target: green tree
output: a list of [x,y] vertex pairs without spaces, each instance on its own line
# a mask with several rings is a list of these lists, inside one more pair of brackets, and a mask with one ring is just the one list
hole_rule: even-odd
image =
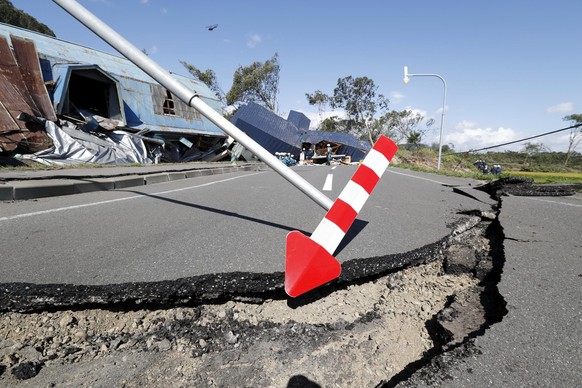
[[181,60],[180,63],[187,69],[189,73],[209,87],[215,94],[220,101],[224,112],[226,105],[226,97],[224,92],[221,88],[218,82],[216,75],[214,71],[210,69],[203,71],[191,64],[185,61]]
[[526,143],[525,143],[523,148],[522,151],[531,157],[542,152],[546,152],[547,151],[547,147],[541,143],[536,143],[528,142]]
[[0,22],[34,31],[55,37],[55,33],[48,27],[30,15],[21,10],[15,8],[10,0],[0,0]]
[[391,111],[386,114],[385,117],[388,127],[392,129],[398,141],[405,141],[409,144],[420,144],[424,135],[429,131],[431,126],[434,124],[434,120],[430,119],[421,127],[425,119],[423,115],[417,112],[416,113],[410,110],[405,110],[401,111]]
[[355,77],[350,76],[338,79],[336,87],[330,100],[331,107],[335,109],[343,109],[347,115],[346,124],[346,130],[361,138],[367,137],[371,144],[375,143],[376,137],[374,131],[374,122],[376,114],[387,110],[389,100],[381,94],[377,94],[377,87],[372,79],[365,77]]
[[522,151],[522,152],[526,154],[525,161],[524,159],[524,164],[528,164],[527,163],[534,160],[532,159],[540,154],[540,153],[549,151],[549,150],[546,146],[541,143],[536,143],[528,142],[524,144]]
[[417,146],[421,144],[422,136],[422,134],[418,131],[412,131],[414,132],[410,133],[407,139],[407,143],[410,144],[415,145]]
[[[441,147],[442,154],[446,154],[453,153],[455,152],[454,148],[454,144],[450,143],[448,144],[442,144],[442,149]],[[430,145],[430,149],[434,151],[434,152],[438,152],[439,150],[439,144],[438,142],[434,142]]]
[[567,166],[570,159],[576,148],[579,144],[582,139],[582,114],[573,114],[564,117],[563,120],[566,121],[570,121],[574,127],[570,129],[569,142],[568,148],[564,165]]
[[369,129],[371,133],[373,138],[376,139],[381,135],[387,136],[391,138],[395,138],[396,134],[391,127],[388,118],[388,113],[386,113],[375,119],[369,124]]
[[341,119],[337,116],[332,116],[327,118],[320,122],[318,129],[323,131],[334,132],[348,132],[348,129],[346,127],[346,120]]
[[242,103],[251,101],[259,104],[265,107],[271,111],[277,114],[277,99],[279,83],[279,76],[280,68],[278,55],[276,52],[272,58],[263,62],[257,61],[250,65],[245,67],[241,66],[235,71],[233,78],[233,83],[231,88],[226,95],[226,104],[236,108]]
[[328,131],[341,132],[349,132],[362,139],[366,139],[373,144],[379,135],[385,132],[384,120],[376,118],[378,113],[386,112],[389,101],[381,94],[377,94],[377,87],[372,79],[365,77],[355,77],[350,76],[339,79],[331,97],[318,90],[311,94],[305,94],[310,105],[317,105],[321,119],[324,111],[328,106],[334,109],[342,109],[346,115],[346,119],[335,116],[321,120],[319,129]]
[[317,107],[319,116],[320,124],[322,124],[324,120],[324,114],[329,104],[329,98],[326,94],[319,90],[316,90],[313,94],[305,93],[306,97],[310,105],[314,105]]

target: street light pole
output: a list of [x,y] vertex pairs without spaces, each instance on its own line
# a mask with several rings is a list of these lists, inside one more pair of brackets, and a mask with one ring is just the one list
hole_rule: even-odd
[[437,170],[440,170],[441,165],[442,149],[442,137],[444,121],[446,103],[447,85],[445,79],[441,76],[437,74],[416,74],[408,73],[408,67],[404,65],[404,82],[407,83],[410,81],[409,77],[420,76],[430,76],[439,78],[443,83],[444,87],[443,102],[441,119],[439,141],[439,146],[438,159]]

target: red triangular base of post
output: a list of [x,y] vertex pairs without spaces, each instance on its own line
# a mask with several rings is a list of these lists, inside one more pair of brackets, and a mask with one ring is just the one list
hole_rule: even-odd
[[287,235],[286,242],[285,290],[288,295],[292,297],[298,296],[319,286],[339,277],[341,270],[341,265],[336,259],[317,243],[298,231],[292,231]]

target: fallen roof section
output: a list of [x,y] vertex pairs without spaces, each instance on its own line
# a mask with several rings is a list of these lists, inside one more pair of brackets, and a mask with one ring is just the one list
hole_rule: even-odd
[[282,152],[290,153],[297,158],[302,150],[319,144],[333,143],[337,145],[335,153],[350,156],[351,160],[356,161],[362,160],[371,147],[368,142],[359,140],[352,134],[309,130],[310,121],[303,113],[291,111],[287,120],[253,102],[249,102],[248,104],[241,106],[231,120],[232,123],[243,131],[271,153]]

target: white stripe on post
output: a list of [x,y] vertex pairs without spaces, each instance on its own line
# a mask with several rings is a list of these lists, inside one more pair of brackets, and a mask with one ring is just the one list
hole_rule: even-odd
[[382,154],[374,149],[371,149],[369,153],[363,161],[362,164],[365,165],[374,171],[379,178],[381,177],[388,166],[389,162],[387,158]]
[[341,242],[345,234],[338,226],[326,218],[324,217],[313,233],[310,238],[324,248],[328,252],[332,255],[337,248]]
[[340,194],[338,198],[350,205],[358,214],[362,208],[370,195],[360,185],[350,180]]

